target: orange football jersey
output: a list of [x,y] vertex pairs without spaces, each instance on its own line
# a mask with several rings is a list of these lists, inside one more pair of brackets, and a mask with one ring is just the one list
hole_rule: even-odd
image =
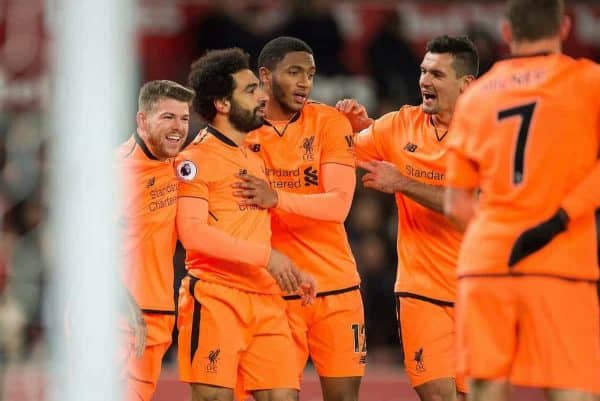
[[[248,148],[263,158],[266,166],[261,176],[266,176],[273,189],[298,194],[318,194],[324,192],[320,176],[322,165],[329,163],[336,163],[354,168],[355,163],[352,151],[352,129],[346,118],[332,107],[309,101],[298,114],[290,121],[267,123],[260,128],[250,133],[247,138]],[[275,208],[271,210],[272,220],[272,246],[289,256],[299,268],[311,274],[316,280],[319,293],[342,289],[357,285],[360,281],[343,223],[317,220],[290,213]]]
[[513,246],[520,233],[551,217],[562,205],[568,212],[572,211],[564,202],[597,165],[600,152],[600,66],[587,60],[576,60],[560,53],[514,58],[499,62],[460,98],[451,127],[451,131],[448,182],[452,187],[481,189],[478,208],[466,233],[459,260],[459,275],[535,274],[594,280],[598,278],[598,233],[600,222],[594,214],[594,208],[600,208],[600,174],[577,193],[592,204],[588,211],[570,221],[568,228],[542,249],[509,268],[508,261]]
[[123,241],[123,254],[125,266],[122,275],[127,287],[140,307],[145,310],[174,312],[173,282],[174,278],[173,257],[177,237],[175,225],[177,192],[178,185],[172,158],[162,162],[153,155],[136,132],[131,138],[120,146],[117,152],[117,160],[124,186],[124,212],[122,216],[122,223],[124,228]]
[[[432,211],[400,193],[395,194],[398,213],[398,237],[397,241],[398,267],[395,291],[412,293],[443,301],[451,302],[455,301],[456,275],[456,262],[462,236],[442,214]],[[450,134],[444,130],[437,130],[432,123],[431,116],[423,112],[420,106],[404,106],[398,111],[389,113],[376,120],[373,125],[355,136],[354,140],[356,157],[361,160],[385,160],[396,165],[403,174],[416,181],[433,186],[444,186],[446,182],[446,161],[447,151],[445,142]]]
[[[253,152],[244,147],[239,147],[230,139],[210,126],[198,135],[197,139],[178,156],[176,170],[180,178],[179,197],[195,197],[205,199],[208,203],[208,224],[233,237],[261,244],[269,244],[271,239],[270,219],[268,210],[253,207],[239,206],[239,198],[234,196],[232,185],[239,180],[235,175],[246,173],[265,179],[263,161]],[[231,262],[211,257],[192,250],[187,250],[186,267],[191,275],[205,281],[212,282],[250,292],[273,294],[279,293],[279,287],[264,266],[256,266]]]

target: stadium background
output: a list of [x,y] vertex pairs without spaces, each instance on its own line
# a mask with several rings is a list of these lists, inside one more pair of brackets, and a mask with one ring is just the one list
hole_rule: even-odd
[[[502,1],[339,1],[231,0],[213,1],[191,0],[139,0],[138,19],[134,23],[138,30],[138,82],[132,82],[132,88],[149,79],[171,79],[185,83],[189,63],[207,49],[239,46],[250,52],[254,60],[263,44],[276,35],[287,34],[305,39],[314,49],[318,73],[312,98],[331,104],[344,97],[354,97],[367,106],[372,116],[378,116],[405,103],[418,104],[418,68],[426,41],[440,34],[468,34],[478,47],[483,71],[508,51],[499,41],[498,22],[502,12]],[[46,259],[49,250],[42,232],[49,207],[45,184],[47,146],[52,137],[46,117],[52,80],[49,65],[53,37],[47,26],[53,10],[42,0],[0,0],[0,210],[2,214],[0,252],[0,397],[7,400],[45,400],[45,380],[38,373],[48,354],[45,342],[43,296],[49,269]],[[395,249],[396,215],[392,197],[365,190],[359,187],[346,225],[362,279],[369,347],[369,365],[362,392],[364,400],[416,400],[401,371],[402,356],[397,338],[392,289],[396,265]],[[569,12],[574,19],[574,30],[565,47],[568,54],[600,61],[600,1],[570,1]],[[176,382],[173,349],[166,357],[165,370],[155,400],[185,399],[187,387]],[[318,380],[308,368],[302,400],[320,400]],[[135,123],[132,115],[131,126],[123,128],[122,137],[128,137]],[[536,399],[536,394],[522,391],[520,399]],[[177,255],[178,273],[182,273],[181,250]],[[192,132],[196,131],[202,122],[194,120]]]

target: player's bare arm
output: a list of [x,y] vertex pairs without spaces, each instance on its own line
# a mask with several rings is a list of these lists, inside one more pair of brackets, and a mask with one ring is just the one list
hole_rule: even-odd
[[445,189],[443,212],[459,231],[464,232],[469,223],[473,217],[478,202],[476,189],[471,189],[453,188],[449,187]]
[[267,181],[250,175],[239,176],[240,181],[234,185],[234,195],[241,198],[240,205],[253,205],[263,208],[277,208],[287,212],[317,220],[336,222],[344,222],[349,212],[356,183],[356,179],[354,167],[332,163],[325,163],[321,165],[322,179],[324,192],[315,194],[298,194],[289,192],[273,190]]
[[124,296],[126,312],[128,323],[134,334],[134,350],[136,358],[142,358],[145,348],[147,336],[147,329],[142,310],[137,303],[127,288],[124,288]]
[[361,161],[357,162],[357,166],[367,171],[362,178],[363,187],[374,189],[381,192],[393,194],[399,192],[420,204],[438,213],[443,213],[443,207],[444,187],[438,186],[434,186],[418,182],[402,174],[395,165],[389,162],[372,160],[367,162]]

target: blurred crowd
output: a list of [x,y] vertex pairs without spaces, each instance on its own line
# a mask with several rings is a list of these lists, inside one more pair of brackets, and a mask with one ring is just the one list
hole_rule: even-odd
[[[203,2],[204,8],[185,28],[185,39],[175,69],[167,70],[158,65],[152,53],[143,53],[140,59],[140,82],[152,79],[172,79],[185,83],[189,63],[208,49],[240,46],[256,57],[261,47],[272,37],[284,34],[301,38],[313,47],[318,72],[312,98],[331,104],[344,97],[354,97],[365,105],[374,118],[405,104],[418,104],[420,100],[418,82],[420,61],[423,54],[423,44],[408,40],[405,30],[409,24],[397,9],[388,7],[374,13],[379,20],[377,28],[362,45],[359,56],[348,57],[348,32],[357,21],[334,15],[329,1],[289,0],[284,7],[264,7],[273,1],[253,2],[222,1],[215,5]],[[0,250],[0,359],[3,365],[35,358],[39,341],[43,337],[42,310],[45,282],[48,276],[42,227],[48,208],[45,184],[48,125],[41,108],[9,107],[2,101],[3,112],[0,116],[0,210],[2,214]],[[396,215],[393,196],[364,190],[359,183],[353,205],[346,223],[352,248],[358,264],[365,307],[370,362],[400,363],[401,357],[397,335],[393,289],[396,270]],[[503,48],[487,25],[471,24],[463,33],[468,35],[479,49],[482,74],[503,54]],[[176,255],[178,278],[183,275],[183,256],[181,250]],[[0,90],[5,78],[5,72],[0,77]],[[192,132],[196,132],[201,122],[196,122]],[[598,61],[600,52],[596,51],[594,58]]]

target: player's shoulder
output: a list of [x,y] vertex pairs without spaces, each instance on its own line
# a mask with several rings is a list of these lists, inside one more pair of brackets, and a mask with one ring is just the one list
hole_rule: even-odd
[[302,110],[303,118],[309,118],[322,120],[337,119],[345,119],[344,115],[332,106],[312,100],[307,101]]
[[205,129],[201,129],[188,145],[179,153],[177,157],[177,161],[195,159],[205,159],[213,153],[207,151],[210,146],[211,148],[211,142],[210,140],[211,136]]
[[418,120],[424,118],[425,114],[420,105],[414,106],[416,105],[402,105],[396,112],[396,118],[411,120]]
[[408,125],[414,125],[424,120],[426,116],[421,106],[409,105],[402,105],[398,110],[386,113],[379,118],[377,120],[378,125],[382,126],[385,125],[390,125],[394,126],[401,125],[403,126]]
[[137,144],[133,136],[132,136],[118,146],[114,154],[117,161],[122,160],[120,161],[130,158],[136,149]]
[[574,68],[580,73],[584,75],[584,80],[591,80],[591,82],[595,82],[598,83],[600,79],[600,64],[597,63],[589,59],[585,58],[579,58],[573,60],[574,64]]

